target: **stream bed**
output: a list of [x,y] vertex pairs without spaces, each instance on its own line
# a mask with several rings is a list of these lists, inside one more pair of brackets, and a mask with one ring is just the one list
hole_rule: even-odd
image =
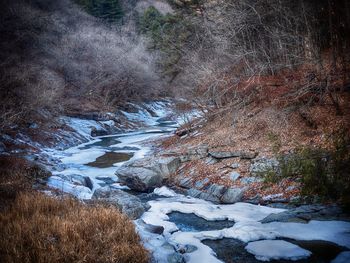
[[[146,247],[152,254],[152,262],[248,262],[259,262],[263,261],[284,262],[350,262],[350,223],[341,221],[311,221],[307,223],[292,223],[274,222],[263,224],[260,221],[272,213],[279,213],[286,210],[243,203],[238,203],[230,205],[221,205],[179,194],[165,187],[158,188],[152,193],[140,193],[132,191],[127,187],[119,184],[115,173],[118,168],[128,161],[142,158],[152,153],[152,140],[167,136],[176,129],[176,122],[162,117],[151,127],[140,131],[100,137],[96,137],[93,141],[62,151],[50,151],[51,155],[60,160],[61,164],[54,168],[53,175],[48,181],[49,186],[71,194],[81,199],[90,199],[96,189],[107,186],[117,189],[121,189],[140,198],[150,208],[134,223]],[[148,226],[157,226],[157,232],[150,231]]]

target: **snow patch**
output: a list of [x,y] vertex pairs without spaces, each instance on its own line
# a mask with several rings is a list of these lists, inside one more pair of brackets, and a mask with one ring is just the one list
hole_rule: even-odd
[[255,255],[256,259],[263,261],[278,260],[284,259],[288,260],[292,260],[294,261],[306,258],[310,256],[311,252],[291,243],[281,240],[262,240],[260,241],[251,242],[244,248],[251,254]]
[[163,186],[159,188],[155,188],[154,191],[155,194],[160,196],[171,197],[177,196],[177,195],[174,191],[170,189],[165,186]]

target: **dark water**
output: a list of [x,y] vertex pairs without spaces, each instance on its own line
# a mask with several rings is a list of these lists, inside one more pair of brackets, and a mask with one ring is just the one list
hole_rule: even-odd
[[220,221],[208,221],[202,218],[197,216],[194,214],[186,214],[177,212],[173,212],[169,214],[168,213],[169,219],[169,221],[175,223],[180,230],[184,232],[196,232],[201,231],[218,230],[231,227],[235,224],[233,223],[235,222],[226,220]]
[[113,166],[113,164],[121,162],[127,161],[133,157],[133,153],[125,153],[111,152],[107,152],[102,156],[98,157],[94,162],[91,162],[85,165],[87,165],[92,167],[103,168],[107,168]]
[[[218,240],[205,240],[201,242],[206,245],[210,247],[216,253],[218,258],[223,261],[228,263],[235,262],[250,263],[254,263],[263,262],[256,259],[255,256],[249,253],[245,249],[246,243],[236,239],[231,239],[226,238]],[[299,246],[312,252],[311,257],[303,260],[294,261],[284,260],[274,260],[269,262],[278,263],[286,263],[290,262],[305,263],[309,262],[312,263],[328,263],[334,259],[340,252],[344,251],[344,249],[330,242],[322,241],[299,241],[287,239],[283,239],[289,242],[293,243]]]
[[112,145],[114,145],[120,143],[120,141],[115,137],[104,137],[99,139],[102,140],[94,143],[88,144],[82,147],[80,147],[78,148],[82,150],[89,149],[96,146],[101,147],[108,147]]

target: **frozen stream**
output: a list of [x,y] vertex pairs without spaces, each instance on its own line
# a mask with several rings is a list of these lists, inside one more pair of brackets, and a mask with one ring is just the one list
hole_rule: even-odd
[[[243,203],[238,203],[231,205],[218,205],[202,200],[178,194],[165,187],[156,189],[152,194],[137,194],[144,202],[148,202],[150,209],[143,214],[140,219],[135,220],[135,224],[142,238],[146,248],[152,252],[152,261],[157,262],[192,262],[196,263],[225,262],[259,262],[263,261],[284,262],[296,261],[301,262],[350,262],[350,223],[341,221],[311,221],[306,224],[302,223],[287,223],[275,222],[264,224],[258,222],[272,213],[278,213],[285,210]],[[140,131],[96,138],[92,141],[63,151],[51,151],[50,154],[60,160],[61,164],[57,166],[48,182],[50,186],[72,194],[81,199],[90,199],[96,189],[108,185],[113,188],[121,189],[128,191],[127,187],[119,184],[115,171],[125,162],[139,158],[152,153],[150,140],[166,136],[175,129],[177,123],[160,119],[151,127]],[[149,230],[149,225],[156,226],[163,231],[157,232]],[[85,184],[80,182],[84,180]]]

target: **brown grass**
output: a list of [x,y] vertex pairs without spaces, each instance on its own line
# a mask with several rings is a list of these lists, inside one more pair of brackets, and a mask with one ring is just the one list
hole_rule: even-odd
[[26,192],[18,195],[13,205],[0,215],[0,257],[2,262],[148,262],[148,253],[143,247],[131,221],[115,209],[98,206],[91,207],[83,204],[73,199],[66,198],[61,200],[50,197],[40,193],[30,193]]

